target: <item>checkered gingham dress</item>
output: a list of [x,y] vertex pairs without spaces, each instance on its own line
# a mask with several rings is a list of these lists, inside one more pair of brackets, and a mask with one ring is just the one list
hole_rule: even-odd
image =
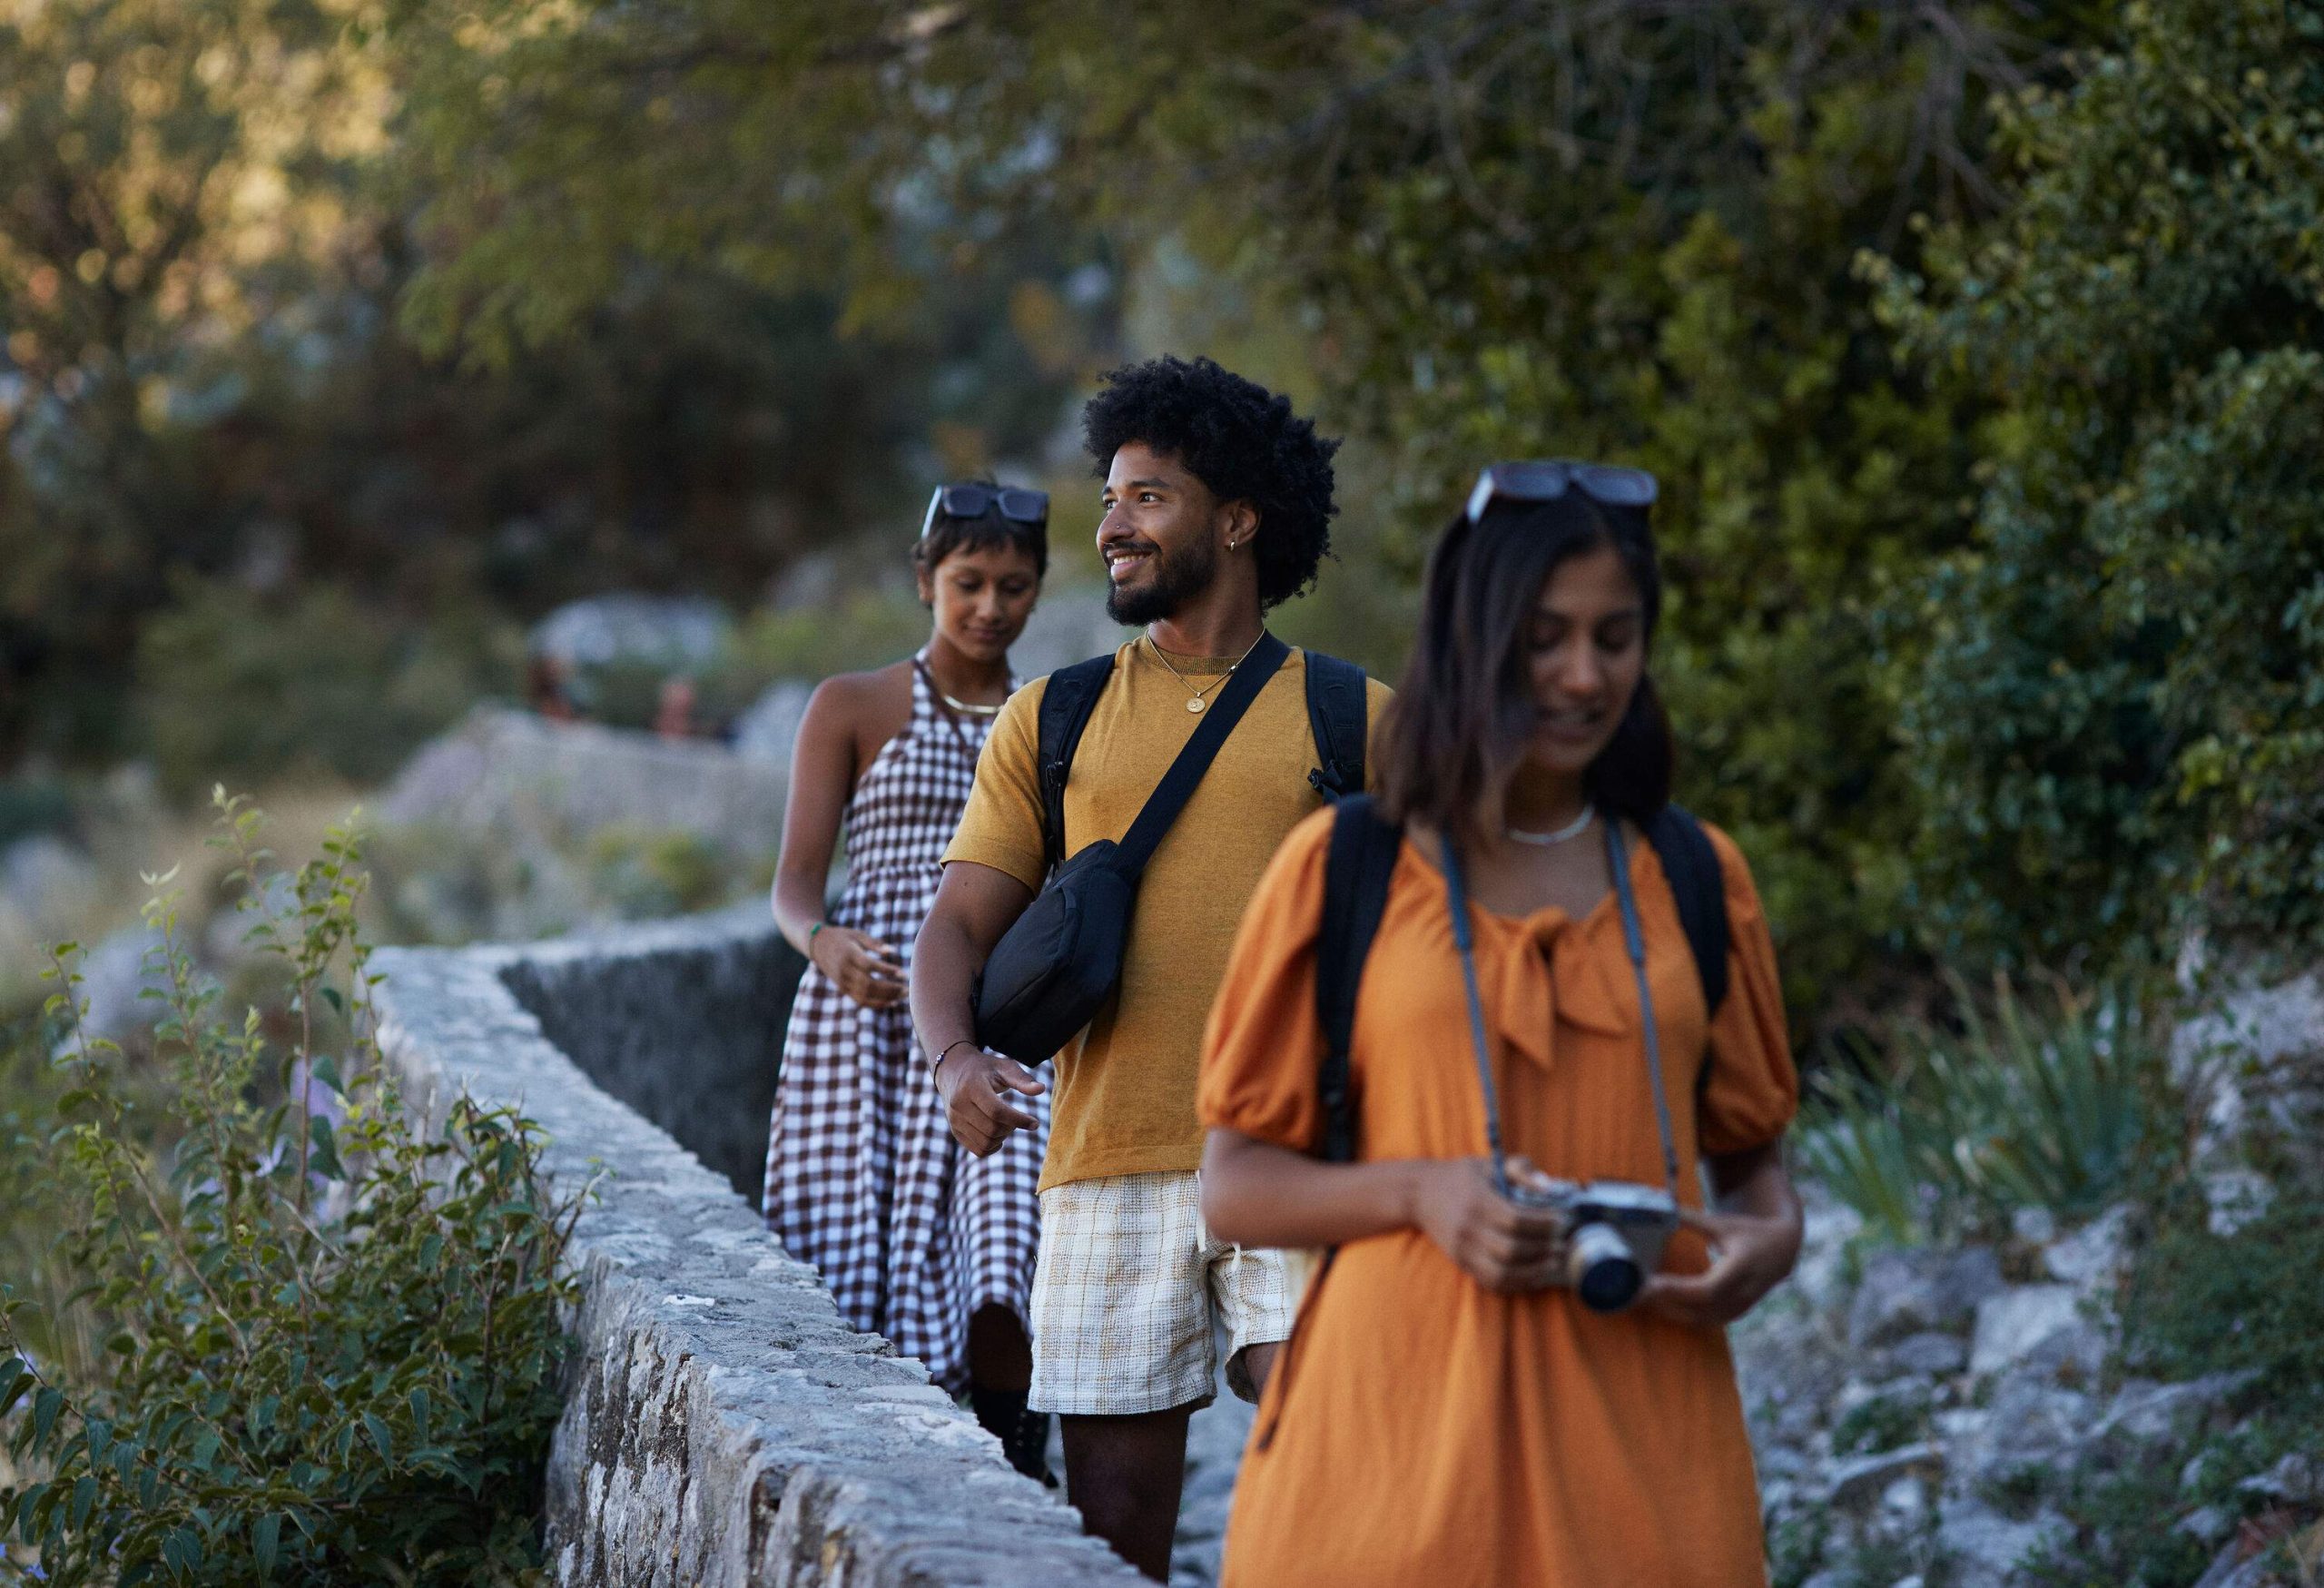
[[[1041,1122],[1037,1130],[1014,1132],[993,1156],[979,1159],[954,1141],[903,1002],[878,1011],[858,1005],[811,964],[797,988],[782,1055],[764,1180],[764,1220],[791,1255],[813,1264],[853,1327],[884,1335],[951,1394],[965,1390],[967,1320],[980,1307],[996,1302],[1025,1318],[1039,1240],[1037,1188],[1048,1132],[1049,1097],[1023,1101]],[[875,755],[843,811],[849,866],[845,889],[829,920],[878,937],[908,963],[915,936],[937,893],[942,853],[964,809],[989,720],[958,717],[938,703],[922,659],[915,658],[910,723]]]

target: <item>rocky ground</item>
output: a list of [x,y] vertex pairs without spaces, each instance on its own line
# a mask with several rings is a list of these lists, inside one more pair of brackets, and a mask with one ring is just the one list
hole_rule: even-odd
[[[2201,1448],[2245,1412],[2242,1380],[2223,1375],[2176,1385],[2122,1376],[2111,1360],[2114,1299],[2135,1215],[2126,1207],[2061,1237],[2040,1216],[2021,1220],[2016,1238],[2004,1246],[1849,1254],[1853,1215],[1818,1206],[1799,1276],[1733,1335],[1759,1467],[1777,1588],[2009,1588],[2029,1582],[2032,1559],[2070,1543],[2073,1526],[2047,1500],[2083,1477],[2166,1463],[2191,1494],[2201,1477]],[[2191,1505],[2176,1525],[2216,1553],[2201,1588],[2252,1588],[2273,1580],[2224,1507]],[[2296,1454],[2241,1485],[2299,1507],[2324,1500],[2324,1465]]]

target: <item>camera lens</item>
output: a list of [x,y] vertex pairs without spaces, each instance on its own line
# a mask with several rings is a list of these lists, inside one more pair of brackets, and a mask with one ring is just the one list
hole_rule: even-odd
[[1618,1232],[1606,1223],[1594,1221],[1580,1225],[1571,1233],[1568,1267],[1570,1283],[1586,1307],[1601,1313],[1618,1312],[1631,1303],[1643,1285],[1644,1273]]

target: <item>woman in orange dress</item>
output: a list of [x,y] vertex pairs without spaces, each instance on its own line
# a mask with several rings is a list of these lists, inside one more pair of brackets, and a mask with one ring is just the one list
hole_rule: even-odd
[[[1724,987],[1715,1011],[1648,825],[1668,832],[1670,735],[1646,671],[1660,589],[1648,518],[1652,477],[1599,465],[1495,465],[1432,554],[1419,636],[1380,747],[1378,814],[1403,830],[1354,1008],[1348,1057],[1350,1161],[1320,1161],[1327,1127],[1317,1080],[1326,1041],[1315,1004],[1318,938],[1334,814],[1318,813],[1289,837],[1251,902],[1208,1030],[1198,1106],[1207,1129],[1202,1211],[1219,1238],[1246,1245],[1331,1248],[1266,1389],[1241,1471],[1226,1547],[1225,1583],[1247,1588],[1427,1583],[1432,1588],[1750,1588],[1766,1581],[1755,1473],[1724,1329],[1790,1272],[1802,1223],[1778,1148],[1797,1100],[1771,944],[1748,866],[1726,835],[1705,827],[1728,925]],[[1619,1180],[1675,1198],[1683,1222],[1632,1305],[1598,1311],[1575,1288],[1566,1215],[1538,1204],[1551,1181]]]

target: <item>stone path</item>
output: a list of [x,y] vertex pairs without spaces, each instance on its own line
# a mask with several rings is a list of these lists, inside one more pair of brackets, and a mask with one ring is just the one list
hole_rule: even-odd
[[1256,1409],[1228,1392],[1222,1376],[1214,1402],[1192,1416],[1189,1431],[1187,1471],[1172,1564],[1171,1588],[1207,1588],[1216,1581],[1236,1469]]

